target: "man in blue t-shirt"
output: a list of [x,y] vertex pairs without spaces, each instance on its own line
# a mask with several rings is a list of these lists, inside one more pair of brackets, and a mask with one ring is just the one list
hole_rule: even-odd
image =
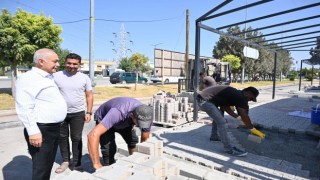
[[97,121],[97,125],[88,135],[88,148],[91,160],[95,169],[98,169],[102,167],[100,160],[98,149],[99,141],[101,146],[101,151],[103,158],[104,164],[109,165],[115,163],[114,155],[115,155],[117,149],[115,139],[115,132],[119,133],[123,138],[127,144],[129,154],[132,154],[135,150],[136,145],[138,142],[138,137],[133,127],[135,125],[141,128],[141,142],[145,141],[149,138],[152,122],[152,107],[144,104],[141,102],[133,98],[123,97],[118,97],[109,100],[103,104],[96,110],[95,114],[95,118]]

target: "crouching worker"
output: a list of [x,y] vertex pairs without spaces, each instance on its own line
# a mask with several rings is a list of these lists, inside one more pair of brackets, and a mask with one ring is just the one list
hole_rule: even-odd
[[141,142],[145,141],[149,138],[152,122],[152,115],[153,111],[151,106],[145,105],[141,102],[135,99],[126,97],[118,97],[109,100],[103,104],[97,109],[95,113],[95,117],[97,121],[97,125],[88,135],[88,148],[91,160],[95,169],[98,169],[102,167],[100,160],[99,151],[99,141],[100,143],[102,156],[105,164],[108,165],[115,163],[114,157],[116,153],[117,149],[115,138],[115,132],[119,133],[125,141],[128,147],[129,154],[131,154],[135,151],[136,145],[138,142],[138,137],[135,132],[134,125],[138,126],[141,130]]
[[[256,99],[259,94],[259,92],[256,88],[252,87],[248,87],[242,90],[238,90],[234,88],[229,86],[213,86],[209,87],[198,93],[197,97],[197,101],[201,110],[205,111],[213,120],[212,124],[212,128],[210,140],[213,141],[220,141],[223,143],[225,152],[231,155],[236,156],[243,156],[247,155],[247,152],[231,145],[230,141],[227,135],[226,126],[226,122],[223,115],[217,107],[220,106],[231,116],[243,122],[247,128],[249,128],[251,133],[263,138],[266,136],[263,133],[254,128],[248,114],[249,110],[248,102],[252,101],[256,102]],[[231,110],[230,106],[235,106],[238,112],[238,114]]]

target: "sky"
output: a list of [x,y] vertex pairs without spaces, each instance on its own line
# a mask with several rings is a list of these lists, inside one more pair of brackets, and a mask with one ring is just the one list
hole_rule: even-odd
[[[133,0],[94,0],[94,32],[93,57],[97,60],[102,60],[111,61],[117,58],[117,52],[120,52],[119,38],[122,31],[127,32],[124,39],[127,51],[127,56],[137,52],[149,57],[151,64],[154,58],[154,48],[156,48],[178,52],[185,52],[186,44],[186,10],[188,9],[190,14],[189,19],[190,23],[189,38],[189,54],[195,54],[195,20],[222,2],[224,0]],[[90,0],[0,0],[0,7],[8,9],[10,13],[14,14],[19,8],[32,13],[37,14],[41,13],[48,17],[53,18],[53,22],[63,29],[61,36],[63,40],[61,44],[62,48],[69,50],[80,55],[84,59],[89,59]],[[303,1],[299,0],[277,0],[270,3],[234,13],[229,16],[210,20],[202,23],[212,27],[217,27],[281,11],[291,8],[318,2],[318,0],[307,0]],[[292,13],[286,16],[271,18],[262,22],[248,23],[247,27],[257,28],[268,23],[271,24],[279,23],[291,19],[296,19],[302,14],[305,16],[318,15],[320,7],[316,7],[297,13]],[[219,40],[219,35],[205,30],[201,30],[200,56],[205,56],[212,57],[212,50],[215,44]],[[237,7],[255,2],[258,0],[235,0],[217,12],[222,12]],[[294,60],[299,62],[296,66],[300,67],[300,60],[310,58],[309,51],[302,52],[292,52],[291,54]],[[288,25],[277,28],[281,30],[293,28],[295,25]],[[319,19],[303,22],[309,25],[318,23]],[[316,29],[303,30],[308,32]],[[303,49],[309,49],[315,46],[311,46]],[[120,31],[122,26],[124,30]],[[269,31],[263,31],[264,34]]]

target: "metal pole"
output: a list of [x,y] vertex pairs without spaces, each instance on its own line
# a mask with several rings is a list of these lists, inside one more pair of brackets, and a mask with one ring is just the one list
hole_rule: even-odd
[[94,0],[90,0],[90,33],[89,40],[90,38],[89,45],[89,69],[90,77],[92,84],[93,88],[95,86],[94,79]]
[[196,98],[197,100],[197,94],[199,82],[199,68],[200,50],[200,26],[201,22],[196,21],[196,28],[195,45],[195,53],[194,70],[194,77],[195,77],[193,86],[194,88],[194,93],[193,116],[193,120],[196,121],[198,120],[198,104]]
[[300,70],[299,75],[299,92],[301,90],[301,86],[302,72],[302,66],[303,60],[301,60]]
[[275,91],[276,79],[276,75],[277,61],[277,52],[275,52],[274,59],[274,67],[273,82],[273,86],[272,99],[276,98],[275,97]]
[[313,84],[313,78],[314,70],[314,66],[312,64],[312,69],[311,82],[311,87]]
[[189,89],[188,82],[187,84],[188,80],[187,79],[190,79],[188,72],[190,67],[188,67],[189,63],[188,65],[189,57],[189,9],[187,9],[186,12],[186,42],[185,57],[185,78],[186,78],[185,84],[186,90]]

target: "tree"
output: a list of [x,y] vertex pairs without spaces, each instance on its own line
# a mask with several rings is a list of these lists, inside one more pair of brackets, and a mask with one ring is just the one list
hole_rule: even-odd
[[65,57],[70,53],[72,53],[67,49],[63,49],[59,47],[53,50],[57,53],[57,54],[59,58],[59,63],[60,65],[59,70],[61,70],[65,69]]
[[[224,56],[232,54],[240,58],[241,62],[241,66],[245,69],[246,74],[253,79],[258,76],[272,76],[273,72],[274,53],[263,49],[259,49],[259,59],[256,60],[249,58],[244,57],[243,52],[243,48],[246,44],[225,36],[220,36],[219,40],[214,47],[213,52],[213,57],[219,59],[223,58]],[[246,35],[246,38],[251,38],[251,42],[262,42],[266,40],[261,36],[263,35],[261,32],[255,31],[248,32],[248,31],[253,29],[250,27],[246,29],[240,30],[239,26],[234,26],[227,29],[228,34],[236,34],[241,32],[247,32]],[[277,68],[278,72],[287,73],[292,63],[292,59],[289,52],[282,52],[280,56],[279,54]],[[232,73],[235,74],[239,73],[241,69],[236,70],[232,69]],[[239,35],[240,38],[244,38],[244,33]],[[258,43],[264,45],[268,45],[268,43]],[[270,46],[277,47],[276,43]]]
[[[52,18],[48,18],[43,15],[35,15],[19,9],[13,16],[4,8],[0,17],[0,58],[1,64],[5,64],[11,68],[12,76],[12,85],[15,83],[16,76],[17,74],[16,69],[17,65],[26,64],[32,64],[33,60],[33,55],[36,50],[42,48],[49,48],[53,49],[57,48],[62,40],[59,36],[62,31],[60,27],[56,25],[53,25],[53,21]],[[14,92],[14,85],[12,87],[12,92]]]
[[240,66],[240,58],[236,56],[232,55],[227,55],[223,57],[222,60],[224,62],[229,62],[231,65],[232,69],[238,69]]
[[149,58],[148,57],[143,55],[139,53],[134,53],[130,58],[129,60],[132,62],[135,68],[136,73],[136,77],[135,90],[137,89],[138,75],[138,71],[139,67],[140,67],[146,64],[149,60]]
[[125,70],[127,72],[133,71],[135,68],[135,67],[132,61],[131,61],[126,57],[124,59],[123,57],[119,63],[119,64],[118,68],[121,69]]

